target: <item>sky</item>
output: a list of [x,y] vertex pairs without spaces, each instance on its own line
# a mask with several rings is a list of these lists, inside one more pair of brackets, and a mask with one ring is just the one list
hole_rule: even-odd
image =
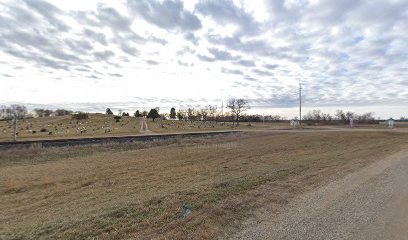
[[298,112],[298,88],[301,81],[304,110],[321,109],[330,112],[341,109],[375,113],[379,118],[408,116],[408,0],[247,0],[188,0],[121,0],[117,1],[75,0],[66,1],[62,0],[47,1],[39,0],[0,0],[0,105],[21,103],[30,107],[65,108],[88,111],[103,111],[106,107],[131,111],[156,107],[163,109],[175,108],[200,107],[210,104],[219,106],[231,97],[248,99],[252,113],[277,114],[293,118]]

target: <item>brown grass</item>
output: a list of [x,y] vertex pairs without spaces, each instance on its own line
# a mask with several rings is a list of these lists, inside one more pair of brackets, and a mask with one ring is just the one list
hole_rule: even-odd
[[[385,132],[326,132],[270,133],[257,133],[233,134],[229,136],[196,140],[178,140],[140,144],[114,145],[45,149],[37,148],[12,152],[0,152],[0,202],[0,236],[5,239],[32,238],[57,239],[62,238],[71,239],[92,238],[109,239],[126,238],[211,239],[239,228],[240,221],[250,215],[253,210],[268,204],[274,204],[278,207],[290,200],[295,195],[382,158],[398,150],[408,139],[408,134]],[[192,205],[193,213],[185,220],[179,219],[183,202]],[[10,153],[18,154],[13,158],[9,157]]]
[[[89,114],[89,119],[79,121],[71,119],[71,116],[63,116],[26,119],[18,121],[18,140],[62,139],[71,138],[82,138],[93,137],[134,135],[139,134],[142,119],[133,117],[124,117],[118,122],[114,121],[113,115],[99,114]],[[241,123],[240,127],[233,127],[231,123],[209,122],[211,121],[186,121],[164,120],[157,119],[154,121],[148,119],[146,120],[149,130],[155,133],[197,132],[202,131],[213,131],[238,130],[260,128],[269,128],[279,126],[279,124],[258,124],[252,123],[250,127],[247,122]],[[0,141],[13,141],[13,130],[11,121],[0,121]],[[41,132],[40,129],[44,129],[47,131]],[[285,124],[286,128],[289,125]]]
[[[98,114],[89,114],[89,119],[81,120],[78,121],[71,119],[71,116],[61,116],[26,119],[18,121],[18,140],[50,139],[73,138],[84,137],[116,136],[127,134],[135,134],[139,133],[140,127],[140,119],[133,117],[122,117],[121,121],[117,122],[114,120],[112,115]],[[13,137],[12,121],[0,121],[0,141],[11,141]],[[44,132],[39,131],[42,129],[48,130]],[[110,132],[106,132],[107,128]]]
[[210,131],[235,130],[252,129],[247,122],[241,122],[239,126],[233,126],[233,122],[228,122],[202,121],[189,121],[167,120],[163,120],[157,119],[154,121],[150,119],[147,119],[147,123],[149,130],[158,133],[164,133],[185,132],[189,132]]

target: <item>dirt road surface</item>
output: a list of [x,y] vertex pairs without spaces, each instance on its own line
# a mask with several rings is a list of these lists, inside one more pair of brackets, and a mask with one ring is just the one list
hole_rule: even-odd
[[325,186],[305,194],[294,200],[278,212],[272,213],[266,208],[255,217],[245,222],[242,231],[236,234],[232,239],[311,239],[315,240],[322,239],[369,239],[408,240],[408,149],[395,154],[362,170],[353,173],[340,180],[336,180]]
[[141,121],[141,125],[140,132],[142,134],[147,134],[152,132],[148,129],[148,127],[146,122],[146,118],[144,116]]

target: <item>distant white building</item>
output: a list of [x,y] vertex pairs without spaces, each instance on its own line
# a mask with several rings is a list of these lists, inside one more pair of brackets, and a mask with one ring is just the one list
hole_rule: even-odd
[[290,121],[290,126],[294,127],[298,127],[299,125],[299,121],[300,120],[294,119]]
[[385,121],[385,126],[388,128],[394,128],[395,122],[396,121],[392,118],[389,119]]

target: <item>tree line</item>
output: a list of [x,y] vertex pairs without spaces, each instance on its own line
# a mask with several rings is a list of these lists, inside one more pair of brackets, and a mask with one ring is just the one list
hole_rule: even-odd
[[350,123],[351,119],[363,123],[372,123],[376,122],[376,120],[373,112],[369,112],[361,114],[349,111],[344,111],[340,109],[335,111],[337,112],[333,115],[329,114],[330,113],[325,113],[320,110],[313,110],[308,113],[302,117],[303,122],[304,121],[314,122],[339,123],[346,123],[344,124]]
[[[142,111],[136,110],[132,115],[135,117],[145,117],[153,119],[169,119],[173,120],[194,121],[232,122],[239,125],[239,122],[278,122],[288,120],[278,115],[274,115],[244,114],[250,107],[247,100],[232,98],[228,100],[226,107],[227,111],[224,113],[220,106],[214,105],[208,105],[202,108],[175,109],[173,106],[168,113],[160,113],[160,108],[154,108],[149,111]],[[370,112],[360,114],[353,112],[339,109],[333,115],[317,110],[313,110],[302,116],[302,120],[306,122],[317,123],[330,123],[328,124],[343,123],[348,124],[351,119],[364,123],[374,123],[377,121],[374,116],[374,113]],[[15,111],[17,119],[39,117],[60,116],[71,115],[75,118],[83,118],[85,115],[77,115],[81,112],[74,112],[70,110],[63,109],[49,110],[51,109],[36,108],[30,114],[24,105],[15,104],[8,106],[0,106],[0,120],[12,120]],[[119,109],[117,116],[131,116],[130,112],[125,112]],[[114,115],[113,111],[107,107],[105,114]],[[399,121],[407,121],[407,117],[401,117]]]
[[[141,112],[138,110],[132,115],[135,117],[145,117],[154,119],[161,119],[166,120],[166,119],[190,121],[217,121],[230,121],[234,123],[238,126],[243,113],[249,109],[250,107],[247,100],[243,99],[239,99],[231,98],[228,102],[226,108],[230,110],[230,114],[224,115],[220,110],[218,106],[214,105],[208,105],[203,108],[199,109],[191,108],[177,110],[173,107],[171,108],[169,113],[159,113],[160,108],[152,108],[149,112],[145,111]],[[118,110],[118,116],[130,116],[129,113]],[[109,108],[104,112],[109,115],[113,115],[113,111]]]
[[16,113],[17,120],[18,119],[22,119],[27,117],[28,116],[28,112],[26,107],[22,105],[14,104],[10,106],[0,106],[0,119],[5,120],[12,120],[14,117],[14,113]]
[[13,114],[16,113],[17,119],[24,119],[38,117],[62,116],[69,115],[73,114],[73,111],[64,109],[58,109],[54,110],[39,108],[34,109],[30,114],[27,109],[24,105],[14,104],[13,105],[7,106],[0,106],[0,120],[9,120],[13,119]]

